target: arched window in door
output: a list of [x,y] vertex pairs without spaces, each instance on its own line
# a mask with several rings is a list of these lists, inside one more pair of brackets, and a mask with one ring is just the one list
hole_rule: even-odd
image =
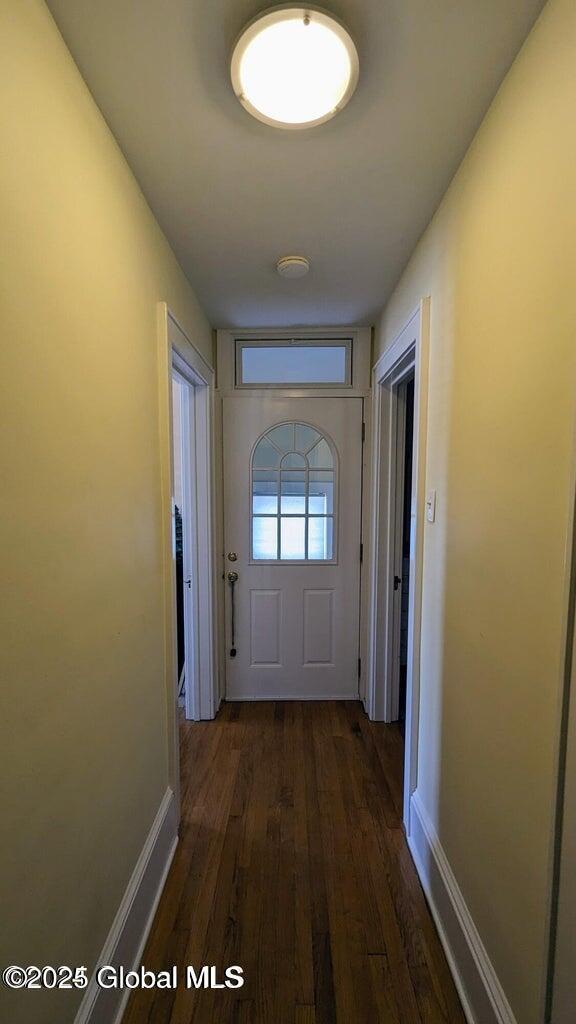
[[253,449],[251,471],[252,514],[251,519],[251,548],[253,561],[335,562],[336,533],[336,513],[337,455],[333,442],[311,425],[296,422],[278,424],[263,434]]

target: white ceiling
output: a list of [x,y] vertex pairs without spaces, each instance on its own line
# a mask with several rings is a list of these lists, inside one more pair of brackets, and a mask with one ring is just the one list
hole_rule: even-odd
[[[443,194],[497,88],[543,4],[542,0],[324,0],[352,31],[360,54],[360,83],[352,101],[336,118],[317,128],[287,133],[251,119],[232,94],[227,63],[234,40],[246,21],[268,4],[245,0],[47,0],[68,45],[213,324],[221,327],[364,324],[373,322]],[[274,269],[278,256],[294,253],[307,255],[312,264],[308,277],[295,281],[279,279]]]

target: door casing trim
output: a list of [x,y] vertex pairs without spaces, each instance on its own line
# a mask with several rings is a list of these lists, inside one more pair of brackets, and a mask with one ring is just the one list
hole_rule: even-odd
[[352,354],[352,376],[351,385],[341,386],[290,386],[277,388],[279,391],[288,393],[292,396],[312,397],[316,393],[332,397],[341,395],[351,397],[357,392],[369,389],[370,379],[370,328],[352,327],[302,327],[298,328],[217,329],[217,385],[221,394],[230,390],[237,394],[242,393],[253,396],[260,391],[266,393],[271,389],[264,386],[260,387],[236,386],[235,368],[236,350],[236,341],[250,340],[255,343],[266,344],[272,338],[279,340],[312,340],[319,339],[326,341],[347,339],[351,342]]
[[[367,503],[365,499],[367,453],[369,446],[370,391],[351,389],[343,393],[341,389],[326,389],[316,392],[312,389],[278,389],[263,391],[256,389],[223,389],[214,391],[218,413],[219,439],[220,443],[216,453],[219,463],[219,475],[218,512],[220,556],[218,562],[218,580],[223,580],[219,592],[219,648],[221,671],[221,698],[226,701],[289,700],[357,700],[364,701],[364,681],[367,647],[366,609],[367,605],[367,576],[361,555],[362,541],[367,529]],[[227,624],[225,604],[226,600],[226,572],[230,567],[226,560],[226,548],[224,532],[224,493],[223,480],[224,462],[223,405],[226,398],[253,402],[259,398],[279,400],[317,399],[321,401],[328,399],[340,398],[362,402],[362,432],[361,454],[360,513],[360,532],[358,538],[359,581],[358,602],[358,624],[357,635],[358,666],[357,687],[344,693],[294,695],[275,693],[235,697],[230,694],[227,676]],[[249,561],[249,567],[276,566],[280,564],[287,569],[315,566],[338,567],[339,561],[306,561],[292,560],[284,562],[271,562]],[[231,332],[218,332],[218,335],[231,335]],[[363,332],[366,341],[369,332]],[[224,342],[229,342],[230,337],[226,337]]]
[[394,507],[395,502],[396,426],[397,404],[396,385],[413,372],[415,382],[414,413],[411,577],[408,634],[408,662],[406,708],[404,791],[403,819],[406,832],[410,834],[411,797],[417,786],[422,584],[425,506],[430,300],[424,298],[391,344],[375,364],[372,376],[371,478],[369,501],[369,563],[368,660],[365,708],[371,720],[390,721],[394,703],[392,689],[392,655],[393,633],[392,571],[396,537]]
[[169,780],[179,805],[179,749],[177,704],[174,691],[177,668],[176,586],[172,526],[173,468],[172,413],[172,369],[196,387],[195,418],[195,450],[197,474],[197,558],[198,586],[203,598],[197,602],[198,659],[197,690],[193,704],[197,718],[214,718],[219,706],[218,679],[218,652],[215,640],[214,534],[213,467],[213,398],[214,372],[165,303],[158,303],[158,360],[159,416],[164,595],[164,662],[168,744]]

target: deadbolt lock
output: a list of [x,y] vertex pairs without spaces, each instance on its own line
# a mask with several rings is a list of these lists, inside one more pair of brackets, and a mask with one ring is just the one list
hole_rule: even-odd
[[233,551],[232,551],[228,553],[227,557],[229,561],[233,562],[237,561],[237,553]]

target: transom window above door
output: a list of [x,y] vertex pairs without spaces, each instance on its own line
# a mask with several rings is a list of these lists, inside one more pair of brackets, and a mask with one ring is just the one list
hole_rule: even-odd
[[350,387],[352,383],[352,338],[317,339],[311,340],[302,338],[264,341],[236,340],[236,363],[235,384],[236,388],[283,388],[296,386],[300,388]]
[[297,422],[287,422],[273,427],[260,438],[253,451],[251,470],[252,520],[252,561],[322,561],[331,562],[335,560],[335,533],[337,456],[332,442],[313,426]]

